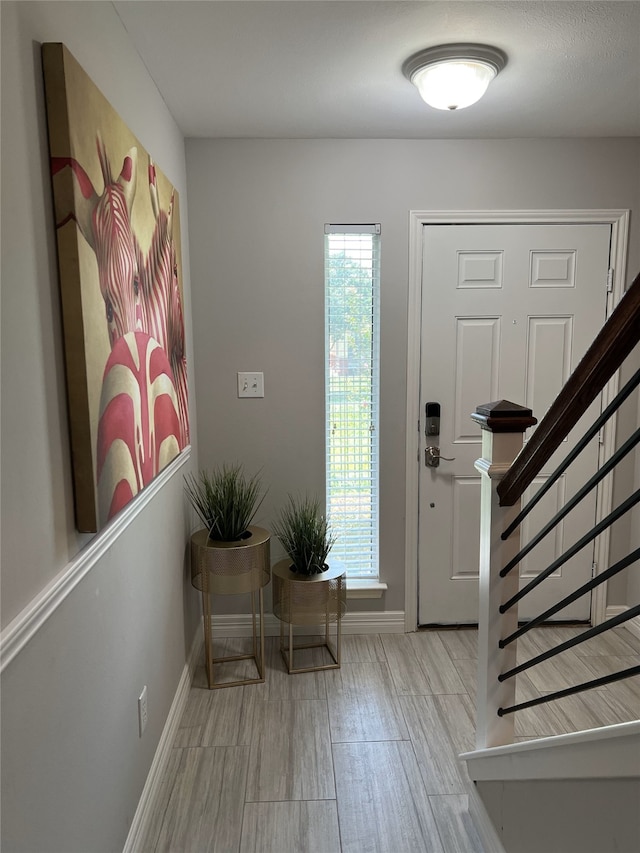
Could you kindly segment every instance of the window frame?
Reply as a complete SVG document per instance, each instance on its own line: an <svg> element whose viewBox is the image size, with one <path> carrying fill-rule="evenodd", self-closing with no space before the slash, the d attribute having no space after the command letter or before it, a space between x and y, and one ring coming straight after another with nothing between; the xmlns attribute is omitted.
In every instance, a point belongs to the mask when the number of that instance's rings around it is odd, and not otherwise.
<svg viewBox="0 0 640 853"><path fill-rule="evenodd" d="M331 554L343 563L352 589L360 589L363 595L380 595L386 586L379 583L379 478L380 366L380 275L381 225L356 223L347 225L326 224L324 250L325 309L325 413L326 515L338 539ZM366 492L359 494L353 467L359 464L365 466ZM367 440L358 410L369 411ZM357 325L367 318L371 318L363 335L358 337ZM355 513L354 524L345 529L345 516ZM334 509L339 499L344 505L343 511ZM339 395L348 400L347 404L338 404ZM358 568L359 553L363 553L364 559ZM341 438L336 440L337 423ZM335 305L341 301L343 312ZM342 479L340 492L336 484ZM346 508L349 498L353 507Z"/></svg>

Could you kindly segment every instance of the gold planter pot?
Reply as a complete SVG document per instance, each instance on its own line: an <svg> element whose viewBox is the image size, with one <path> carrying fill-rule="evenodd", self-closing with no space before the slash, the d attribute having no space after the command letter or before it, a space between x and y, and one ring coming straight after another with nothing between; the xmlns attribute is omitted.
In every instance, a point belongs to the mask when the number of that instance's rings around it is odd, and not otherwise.
<svg viewBox="0 0 640 853"><path fill-rule="evenodd" d="M290 571L291 559L283 559L273 567L273 612L280 621L280 650L289 674L319 670L339 668L341 661L341 621L346 609L346 579L344 566L339 563L330 564L325 572L309 576ZM317 647L326 648L333 662L329 664L300 668L294 667L294 652L301 649ZM297 645L293 645L293 626L325 626L324 641ZM329 636L329 625L335 622L336 632L335 647L331 644ZM284 643L284 623L288 623L288 648Z"/></svg>
<svg viewBox="0 0 640 853"><path fill-rule="evenodd" d="M209 689L264 682L264 616L263 589L270 581L270 535L267 530L257 527L248 527L248 538L235 542L222 542L209 539L207 529L199 530L191 536L191 580L194 587L201 591L204 621L205 661ZM251 597L253 653L214 658L212 646L211 596L249 593ZM259 677L231 682L216 682L214 678L214 664L253 658ZM256 609L256 596L259 601Z"/></svg>

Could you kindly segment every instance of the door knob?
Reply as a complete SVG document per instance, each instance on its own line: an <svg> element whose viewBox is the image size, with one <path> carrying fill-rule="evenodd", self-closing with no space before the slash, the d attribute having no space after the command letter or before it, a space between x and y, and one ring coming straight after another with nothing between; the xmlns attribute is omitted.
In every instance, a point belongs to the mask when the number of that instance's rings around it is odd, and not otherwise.
<svg viewBox="0 0 640 853"><path fill-rule="evenodd" d="M455 457L451 458L441 456L440 447L432 445L425 447L425 466L435 468L439 467L440 460L449 461L455 461Z"/></svg>

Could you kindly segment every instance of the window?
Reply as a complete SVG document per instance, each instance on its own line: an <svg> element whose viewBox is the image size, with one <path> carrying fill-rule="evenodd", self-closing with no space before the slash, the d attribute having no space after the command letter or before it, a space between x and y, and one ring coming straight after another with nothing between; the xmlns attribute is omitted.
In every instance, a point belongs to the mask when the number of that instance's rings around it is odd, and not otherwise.
<svg viewBox="0 0 640 853"><path fill-rule="evenodd" d="M331 555L346 565L347 577L378 580L379 472L379 321L380 225L325 225L325 325L326 487L327 517L338 538Z"/></svg>

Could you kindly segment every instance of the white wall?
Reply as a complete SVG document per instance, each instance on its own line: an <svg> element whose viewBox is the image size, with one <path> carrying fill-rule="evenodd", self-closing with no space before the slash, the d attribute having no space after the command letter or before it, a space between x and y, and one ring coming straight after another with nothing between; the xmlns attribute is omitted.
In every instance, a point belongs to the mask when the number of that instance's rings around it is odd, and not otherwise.
<svg viewBox="0 0 640 853"><path fill-rule="evenodd" d="M605 779L541 780L514 782L478 782L478 790L506 853L618 853L635 853L640 847L640 829L637 806L640 795L640 780L636 779Z"/></svg>
<svg viewBox="0 0 640 853"><path fill-rule="evenodd" d="M6 667L2 676L2 849L67 853L121 850L196 630L198 602L185 577L186 524L181 474L195 463L195 456L167 482ZM41 41L63 41L180 192L187 337L191 356L190 292L185 154L183 139L109 3L1 3L2 45L2 597L3 639L20 623L42 590L74 566L92 537L77 534L74 525L61 327L40 51ZM149 697L149 723L143 738L138 738L137 697L146 683Z"/></svg>
<svg viewBox="0 0 640 853"><path fill-rule="evenodd" d="M191 255L201 463L206 466L221 460L244 459L253 470L261 467L271 488L264 510L264 524L290 491L324 491L323 314L323 227L325 222L381 222L382 228L381 385L381 577L390 587L379 606L388 610L404 610L405 457L408 245L408 212L412 209L632 208L630 276L640 269L640 142L636 140L513 140L465 141L331 140L187 140L187 144ZM265 375L265 400L237 400L234 377L238 370L263 370ZM350 609L371 609L375 602L351 602Z"/></svg>

